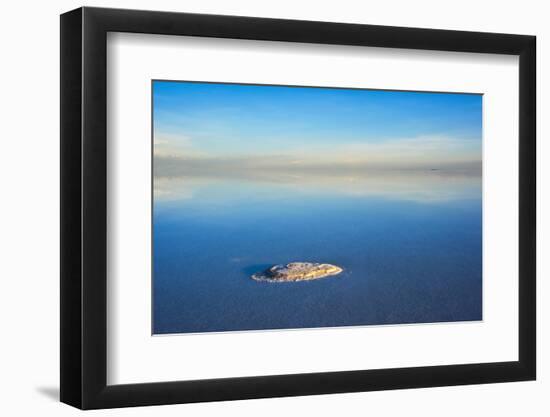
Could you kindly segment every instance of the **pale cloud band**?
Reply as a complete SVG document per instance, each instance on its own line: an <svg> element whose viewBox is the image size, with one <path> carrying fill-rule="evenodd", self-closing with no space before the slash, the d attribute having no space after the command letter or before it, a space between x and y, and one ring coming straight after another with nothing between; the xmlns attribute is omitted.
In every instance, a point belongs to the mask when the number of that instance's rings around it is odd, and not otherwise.
<svg viewBox="0 0 550 417"><path fill-rule="evenodd" d="M159 200L187 200L192 198L196 189L206 185L224 184L228 189L239 183L276 185L288 191L303 193L334 193L352 196L373 196L420 201L444 201L461 198L475 198L481 191L481 177L482 169L480 141L436 136L405 138L359 143L345 143L335 140L329 145L317 144L308 148L295 146L292 150L287 147L279 152L259 153L256 148L247 153L240 149L238 153L216 152L211 148L207 153L197 148L189 136L160 136L155 136L154 158L155 198Z"/></svg>
<svg viewBox="0 0 550 417"><path fill-rule="evenodd" d="M477 176L481 174L481 152L478 141L462 140L444 137L423 137L389 140L379 143L368 142L361 144L336 143L329 147L297 148L276 154L242 154L226 156L213 153L205 154L195 150L189 138L178 142L179 146L171 145L167 140L155 141L154 172L155 177L169 176L212 177L250 177L254 178L263 177L308 176L316 175L331 176L361 176L390 171L406 172L417 171L438 171L456 175Z"/></svg>

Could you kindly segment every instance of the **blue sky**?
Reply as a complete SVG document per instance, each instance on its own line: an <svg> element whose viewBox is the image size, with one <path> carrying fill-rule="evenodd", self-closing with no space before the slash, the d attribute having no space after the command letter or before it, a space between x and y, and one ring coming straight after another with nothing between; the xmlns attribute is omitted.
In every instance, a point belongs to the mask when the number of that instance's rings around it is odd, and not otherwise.
<svg viewBox="0 0 550 417"><path fill-rule="evenodd" d="M225 161L232 158L239 164L252 157L257 161L278 157L279 165L287 163L310 165L316 163L332 164L361 163L375 165L429 165L435 163L481 163L482 95L293 87L153 81L155 159L170 158L197 159L207 163L217 159Z"/></svg>

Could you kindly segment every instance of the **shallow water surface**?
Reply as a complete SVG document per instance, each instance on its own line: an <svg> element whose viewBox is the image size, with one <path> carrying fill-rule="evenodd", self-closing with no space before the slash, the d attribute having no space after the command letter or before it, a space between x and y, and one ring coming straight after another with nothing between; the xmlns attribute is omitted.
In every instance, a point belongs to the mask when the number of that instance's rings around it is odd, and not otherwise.
<svg viewBox="0 0 550 417"><path fill-rule="evenodd" d="M156 178L153 226L153 334L349 326L482 320L482 230L481 181L479 177L446 176L438 172L430 172L412 179L407 175L381 179L339 178L333 185L327 178L317 184L296 180L274 181L234 179ZM274 265L293 261L331 263L345 269L337 276L311 281L280 283L259 282L251 279L251 275Z"/></svg>

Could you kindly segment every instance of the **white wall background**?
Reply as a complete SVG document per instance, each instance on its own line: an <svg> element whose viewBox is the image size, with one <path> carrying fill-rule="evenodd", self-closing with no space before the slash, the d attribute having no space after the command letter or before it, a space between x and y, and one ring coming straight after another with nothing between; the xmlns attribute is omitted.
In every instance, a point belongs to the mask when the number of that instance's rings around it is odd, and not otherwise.
<svg viewBox="0 0 550 417"><path fill-rule="evenodd" d="M3 334L0 346L0 410L3 415L76 415L79 411L57 402L58 390L59 218L59 14L82 5L79 1L61 0L55 2L22 1L3 4L1 19L1 81L0 100L3 144L0 156L0 177L3 201L0 207L1 282L0 317ZM520 415L539 416L548 415L550 404L547 399L550 388L550 363L545 352L549 351L550 329L545 320L550 316L550 286L546 279L550 273L550 221L540 213L550 212L550 191L546 185L550 178L550 147L542 140L549 133L549 123L543 119L546 108L546 97L550 96L550 85L543 72L549 73L550 47L550 27L547 23L548 11L543 1L527 0L510 2L465 0L452 2L422 0L374 2L341 0L334 2L287 0L270 1L226 0L158 0L88 1L85 5L207 13L228 14L434 28L533 34L538 36L539 238L539 352L538 381L534 382L276 399L97 411L94 415L155 415L237 416L314 414L318 416L351 415L465 416L486 414L504 416Z"/></svg>

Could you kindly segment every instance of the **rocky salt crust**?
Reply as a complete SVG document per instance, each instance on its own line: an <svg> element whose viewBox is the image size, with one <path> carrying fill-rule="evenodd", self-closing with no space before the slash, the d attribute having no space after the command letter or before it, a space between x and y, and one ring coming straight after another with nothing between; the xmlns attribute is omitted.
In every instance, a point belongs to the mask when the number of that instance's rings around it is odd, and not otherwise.
<svg viewBox="0 0 550 417"><path fill-rule="evenodd" d="M336 275L342 272L344 270L337 266L329 264L312 263L306 262L294 262L286 265L276 265L264 271L252 275L251 278L258 281L279 282L290 282L312 280L323 278Z"/></svg>

